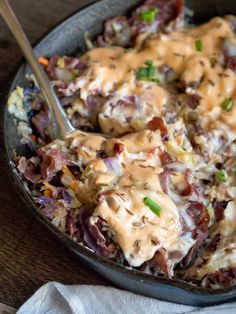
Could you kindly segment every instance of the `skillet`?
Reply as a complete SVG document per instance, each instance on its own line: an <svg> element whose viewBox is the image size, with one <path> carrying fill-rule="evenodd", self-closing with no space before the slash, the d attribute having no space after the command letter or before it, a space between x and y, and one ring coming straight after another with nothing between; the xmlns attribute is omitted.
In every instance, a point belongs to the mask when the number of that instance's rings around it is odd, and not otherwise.
<svg viewBox="0 0 236 314"><path fill-rule="evenodd" d="M17 173L14 163L15 154L28 156L30 153L27 149L20 141L17 132L13 117L8 113L5 106L3 114L3 120L5 152L5 161L7 165L8 172L14 186L18 191L27 207L39 221L52 231L59 240L78 256L87 264L119 287L147 296L168 301L192 305L205 305L216 304L227 301L231 301L236 299L236 287L226 289L210 290L194 286L181 280L163 278L145 274L135 270L131 270L94 253L74 242L70 238L63 234L47 220L42 215L38 209ZM126 13L141 1L131 0L126 2L115 0L102 0L87 7L72 16L63 22L45 37L36 45L35 50L38 56L49 57L56 54L61 55L80 55L85 49L83 42L83 34L87 31L93 36L98 35L102 30L103 21L115 16ZM236 2L220 0L186 0L187 7L193 10L195 14L194 22L198 24L218 15L222 16L226 14L236 14ZM24 63L18 70L6 96L6 100L13 89L18 85L24 85L25 74L30 72L29 66Z"/></svg>

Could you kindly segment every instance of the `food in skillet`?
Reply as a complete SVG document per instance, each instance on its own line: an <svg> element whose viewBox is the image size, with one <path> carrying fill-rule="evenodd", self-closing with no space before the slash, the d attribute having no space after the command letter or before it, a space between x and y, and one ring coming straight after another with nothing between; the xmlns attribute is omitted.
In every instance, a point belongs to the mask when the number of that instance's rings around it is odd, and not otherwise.
<svg viewBox="0 0 236 314"><path fill-rule="evenodd" d="M103 34L92 43L86 35L86 40L90 49L79 58L54 56L49 60L40 58L64 107L74 126L81 130L64 141L50 139L50 113L33 78L28 77L28 86L14 90L8 102L10 112L16 116L18 129L23 142L33 152L31 157L17 156L16 161L19 172L26 181L31 194L39 205L42 213L54 224L74 240L97 253L124 265L147 273L183 279L208 288L228 287L236 283L236 134L236 18L232 16L216 17L201 26L190 24L190 12L184 9L183 1L148 0L128 17L117 17L105 22ZM104 136L92 132L102 132Z"/></svg>

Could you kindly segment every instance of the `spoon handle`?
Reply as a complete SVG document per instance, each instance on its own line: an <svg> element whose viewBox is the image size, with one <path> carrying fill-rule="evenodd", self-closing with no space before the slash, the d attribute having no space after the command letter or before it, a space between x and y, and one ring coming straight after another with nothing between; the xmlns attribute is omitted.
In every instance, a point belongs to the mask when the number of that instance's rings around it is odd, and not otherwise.
<svg viewBox="0 0 236 314"><path fill-rule="evenodd" d="M0 0L0 13L14 36L20 47L26 59L31 66L33 70L36 77L38 83L47 102L56 121L58 128L58 132L53 136L63 139L75 130L67 117L65 112L61 106L58 98L50 84L50 82L46 74L41 66L37 60L29 42L21 26L10 5L8 0Z"/></svg>

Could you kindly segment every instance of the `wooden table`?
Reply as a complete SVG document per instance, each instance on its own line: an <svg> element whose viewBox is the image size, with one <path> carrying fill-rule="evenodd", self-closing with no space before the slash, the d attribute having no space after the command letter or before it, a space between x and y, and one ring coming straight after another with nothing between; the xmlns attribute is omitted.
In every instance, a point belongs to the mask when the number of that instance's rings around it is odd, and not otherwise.
<svg viewBox="0 0 236 314"><path fill-rule="evenodd" d="M51 281L58 281L67 284L106 284L106 280L102 278L87 267L81 263L79 259L59 242L54 237L45 227L41 225L32 217L19 197L13 188L6 174L3 164L0 162L0 303L4 303L10 306L17 308L41 286L45 283ZM37 0L10 0L14 9L18 16L29 39L33 43L56 24L60 21L86 4L93 2L90 0ZM0 94L8 82L10 74L14 69L22 56L21 52L3 21L0 18Z"/></svg>

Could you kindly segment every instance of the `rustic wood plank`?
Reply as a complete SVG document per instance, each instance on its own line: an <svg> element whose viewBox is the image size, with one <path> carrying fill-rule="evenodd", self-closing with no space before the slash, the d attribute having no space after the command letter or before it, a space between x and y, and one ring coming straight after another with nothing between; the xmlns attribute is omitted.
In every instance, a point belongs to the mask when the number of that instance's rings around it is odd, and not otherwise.
<svg viewBox="0 0 236 314"><path fill-rule="evenodd" d="M98 284L107 284L106 280L102 278L83 265L79 259L59 242L54 237L46 228L38 223L27 210L18 195L14 190L7 175L3 162L0 162L0 278L0 302L8 305L12 307L17 308L39 288L40 286L49 281L58 281L67 284L77 284L81 283ZM44 0L10 0L22 24L32 43L34 42L57 23L84 5L93 1L85 0L56 0L52 1ZM22 56L18 47L2 20L0 18L0 93L8 83L8 78Z"/></svg>

